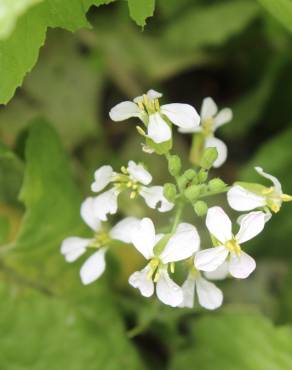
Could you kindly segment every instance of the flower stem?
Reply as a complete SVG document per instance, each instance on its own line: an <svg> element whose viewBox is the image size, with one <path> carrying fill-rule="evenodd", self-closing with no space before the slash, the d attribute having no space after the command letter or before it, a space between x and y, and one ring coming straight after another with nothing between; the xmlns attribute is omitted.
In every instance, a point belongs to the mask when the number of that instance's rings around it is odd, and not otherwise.
<svg viewBox="0 0 292 370"><path fill-rule="evenodd" d="M231 186L227 186L227 187L223 189L225 190L215 191L209 191L204 194L201 195L197 198L199 199L215 195L222 194L226 192L231 189Z"/></svg>
<svg viewBox="0 0 292 370"><path fill-rule="evenodd" d="M178 225L181 220L181 218L185 204L184 200L181 197L178 201L176 211L174 218L173 225L172 223L171 233L175 232L176 229Z"/></svg>

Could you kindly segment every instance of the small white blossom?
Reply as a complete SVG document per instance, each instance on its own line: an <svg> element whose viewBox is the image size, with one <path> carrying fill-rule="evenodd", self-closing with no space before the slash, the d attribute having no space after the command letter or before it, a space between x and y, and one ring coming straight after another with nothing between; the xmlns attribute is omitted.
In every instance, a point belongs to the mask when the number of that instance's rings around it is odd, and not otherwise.
<svg viewBox="0 0 292 370"><path fill-rule="evenodd" d="M86 224L93 230L95 234L93 238L69 237L64 240L61 246L61 252L64 256L67 262L73 262L81 256L90 248L97 249L85 262L80 269L80 275L82 283L86 285L91 283L98 279L103 273L106 266L105 257L110 241L114 239L126 243L130 243L131 230L136 226L139 220L133 217L128 217L117 223L108 233L102 230L101 221L96 216L94 208L94 198L89 197L84 201L81 207L81 215Z"/></svg>
<svg viewBox="0 0 292 370"><path fill-rule="evenodd" d="M292 196L283 193L281 184L277 178L269 174L265 173L261 167L254 167L258 174L268 179L272 182L273 186L268 188L264 186L257 184L252 184L246 183L236 184L228 191L227 196L228 202L230 207L238 211L247 211L259 208L267 207L275 213L279 211L283 202L292 201ZM267 219L271 218L269 212L267 215Z"/></svg>
<svg viewBox="0 0 292 370"><path fill-rule="evenodd" d="M191 105L178 103L168 104L160 106L158 99L163 95L153 90L149 90L147 93L134 99L134 102L126 101L118 104L112 108L109 114L111 119L114 121L122 121L132 117L136 117L140 119L147 128L147 136L156 143L161 143L170 140L172 135L170 126L167 119L172 123L180 128L192 130L199 125L200 118L196 110Z"/></svg>
<svg viewBox="0 0 292 370"><path fill-rule="evenodd" d="M174 204L169 202L163 195L163 186L148 186L152 180L152 176L141 164L137 164L133 161L129 161L127 168L122 167L122 173L118 173L114 172L111 166L103 166L95 172L95 179L91 187L92 191L98 192L104 189L108 184L113 183L113 187L94 198L94 211L96 215L100 220L105 221L107 220L107 214L116 214L118 207L118 197L121 192L126 190L130 190L130 198L133 199L138 195L142 196L149 207L154 209L157 207L160 212L167 212L173 208Z"/></svg>
<svg viewBox="0 0 292 370"><path fill-rule="evenodd" d="M136 249L149 261L145 268L140 271L135 272L129 277L129 282L133 287L138 288L143 296L148 297L152 296L154 292L154 283L156 283L156 293L161 302L174 307L179 306L183 300L183 293L181 288L169 277L168 270L168 265L172 266L174 262L181 261L190 257L199 249L200 241L199 236L195 227L186 223L179 224L175 233L165 240L165 235L161 234L156 235L153 223L150 218L145 218L133 229L132 236L132 242ZM165 245L160 245L165 241Z"/></svg>
<svg viewBox="0 0 292 370"><path fill-rule="evenodd" d="M216 240L218 246L200 251L196 255L195 262L195 266L198 270L207 271L213 271L215 270L226 261L228 265L229 273L236 278L242 279L248 277L254 270L256 266L255 260L249 255L242 251L240 244L241 244L253 238L263 230L265 223L265 214L262 212L252 212L241 219L239 232L234 236L232 233L232 225L230 220L221 207L213 207L208 210L206 221L206 225L210 233Z"/></svg>
<svg viewBox="0 0 292 370"><path fill-rule="evenodd" d="M233 115L231 109L227 108L222 109L218 113L218 108L215 102L211 97L206 97L203 101L200 114L201 118L201 125L190 130L191 129L180 128L179 131L183 133L196 133L201 132L204 136L205 140L204 144L205 148L209 147L213 147L217 148L218 156L216 160L213 165L215 168L219 167L226 161L227 155L227 146L223 141L219 139L214 136L215 132L218 128L232 120Z"/></svg>

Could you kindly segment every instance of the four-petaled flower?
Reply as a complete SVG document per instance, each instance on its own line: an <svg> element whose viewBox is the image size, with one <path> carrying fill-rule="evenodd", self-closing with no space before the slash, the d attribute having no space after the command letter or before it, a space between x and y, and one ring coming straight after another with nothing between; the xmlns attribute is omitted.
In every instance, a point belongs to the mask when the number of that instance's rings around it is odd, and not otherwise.
<svg viewBox="0 0 292 370"><path fill-rule="evenodd" d="M206 97L203 101L200 114L201 118L201 122L200 126L190 129L180 128L179 131L183 133L202 133L204 137L204 148L213 147L217 148L218 156L216 160L213 165L215 168L219 167L226 161L227 155L227 146L223 141L219 139L214 136L215 131L221 126L227 123L232 120L233 115L231 109L227 108L222 109L218 113L218 108L215 102L211 97Z"/></svg>
<svg viewBox="0 0 292 370"><path fill-rule="evenodd" d="M265 173L261 167L254 167L258 174L270 180L273 184L273 186L268 188L259 184L243 183L236 184L228 191L227 196L228 202L230 207L238 211L249 211L258 208L267 207L275 213L279 211L283 202L292 201L292 196L283 193L281 184L277 178L269 174Z"/></svg>
<svg viewBox="0 0 292 370"><path fill-rule="evenodd" d="M138 288L143 296L148 297L152 296L154 292L154 283L156 283L156 293L161 302L174 307L179 306L183 300L183 290L169 277L168 270L169 266L172 272L174 267L174 262L185 260L190 257L199 249L200 239L196 229L193 225L186 223L179 224L174 234L169 236L161 234L156 235L153 223L150 218L143 218L139 225L134 228L132 234L132 242L136 249L149 261L145 268L140 271L135 272L129 277L129 282L133 287Z"/></svg>
<svg viewBox="0 0 292 370"><path fill-rule="evenodd" d="M95 233L94 238L69 237L64 240L61 246L61 252L64 256L67 262L73 262L85 253L89 248L98 249L85 261L80 270L80 275L82 283L86 285L91 283L98 279L103 273L106 267L105 258L105 254L111 241L114 240L118 240L127 243L131 243L131 231L137 224L139 220L133 217L127 217L119 222L108 232L102 230L101 221L96 216L94 210L94 199L90 197L83 202L81 206L81 215L84 221Z"/></svg>
<svg viewBox="0 0 292 370"><path fill-rule="evenodd" d="M158 99L163 95L153 90L150 90L142 96L137 97L132 101L126 101L118 104L112 108L109 114L111 119L114 121L122 121L132 117L137 117L143 122L147 129L147 136L157 144L171 140L171 135L172 137L170 122L179 127L187 130L191 130L198 126L200 121L200 118L195 108L188 104L174 103L160 106Z"/></svg>
<svg viewBox="0 0 292 370"><path fill-rule="evenodd" d="M198 270L207 271L213 271L226 261L228 264L228 268L229 272L233 277L243 279L248 277L254 270L256 266L255 260L249 255L242 251L240 244L245 242L253 238L263 230L265 223L265 216L264 212L251 212L240 219L240 228L238 232L235 236L232 233L232 225L230 220L221 207L213 207L208 210L206 221L206 225L214 241L217 246L200 251L196 255L195 262L195 266Z"/></svg>
<svg viewBox="0 0 292 370"><path fill-rule="evenodd" d="M114 172L111 166L107 165L101 167L94 173L95 180L91 186L92 191L99 192L105 188L110 183L114 183L113 187L94 198L94 211L98 218L103 221L107 221L107 214L116 214L118 207L118 197L121 192L125 190L130 190L130 198L134 199L138 194L143 197L147 205L151 208L156 208L158 205L158 210L161 212L167 212L173 208L174 204L169 202L163 195L163 186L148 186L152 180L152 176L141 164L137 164L133 161L128 161L128 168L122 167L122 173L118 173Z"/></svg>

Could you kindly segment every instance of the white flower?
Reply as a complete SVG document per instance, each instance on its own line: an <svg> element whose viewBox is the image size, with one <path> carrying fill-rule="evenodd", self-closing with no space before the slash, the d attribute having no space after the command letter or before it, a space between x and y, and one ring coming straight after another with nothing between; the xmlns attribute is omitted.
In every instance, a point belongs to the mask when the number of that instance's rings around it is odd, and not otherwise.
<svg viewBox="0 0 292 370"><path fill-rule="evenodd" d="M215 168L219 167L226 161L227 155L227 146L223 141L219 139L214 136L215 131L221 126L227 123L232 120L233 115L231 109L227 108L222 109L218 113L218 108L215 102L211 97L206 97L203 101L200 114L201 118L201 125L190 130L191 129L180 128L179 131L183 133L202 133L205 139L204 145L206 149L208 147L213 147L217 148L218 156L216 160L213 165Z"/></svg>
<svg viewBox="0 0 292 370"><path fill-rule="evenodd" d="M120 103L111 109L109 114L111 119L114 121L122 121L132 117L137 117L144 123L147 128L147 136L156 143L161 143L171 139L171 128L167 120L167 119L175 125L186 130L191 130L198 126L200 121L200 117L196 111L191 105L178 103L168 104L160 106L158 99L163 95L153 90L150 90L142 96L135 98L133 102L127 101Z"/></svg>
<svg viewBox="0 0 292 370"><path fill-rule="evenodd" d="M230 207L238 211L247 211L252 210L258 208L267 207L275 213L279 211L283 202L292 201L292 196L283 193L281 184L277 178L269 174L265 173L261 167L255 167L255 170L262 176L270 180L273 184L273 186L268 188L264 186L257 184L244 183L236 184L228 191L227 196L228 202Z"/></svg>
<svg viewBox="0 0 292 370"><path fill-rule="evenodd" d="M85 253L88 248L94 248L98 250L90 256L81 267L80 272L81 282L86 285L91 283L98 279L103 273L106 266L105 257L108 247L108 245L112 239L121 241L125 243L130 243L131 239L131 231L137 224L139 220L133 217L128 217L119 222L107 233L102 230L100 220L96 217L94 209L94 198L87 198L83 203L81 207L81 215L86 224L95 232L95 236L92 238L70 237L64 240L61 246L61 252L64 256L67 262L73 262Z"/></svg>
<svg viewBox="0 0 292 370"><path fill-rule="evenodd" d="M138 288L143 296L148 297L152 296L154 292L154 283L156 283L156 293L161 302L174 307L179 306L183 300L183 293L181 288L169 277L168 270L168 265L172 266L174 262L180 261L188 258L194 254L199 248L200 241L199 236L195 227L186 223L181 223L177 228L176 232L171 237L160 234L156 235L153 223L150 218L145 218L133 229L132 236L132 242L135 247L149 262L143 270L134 272L129 278L129 282L133 287Z"/></svg>
<svg viewBox="0 0 292 370"><path fill-rule="evenodd" d="M223 294L221 290L213 283L208 281L202 276L198 270L194 269L189 272L189 273L185 281L182 286L183 294L183 301L179 307L184 307L193 308L194 304L195 294L197 295L199 304L203 307L207 309L212 310L219 308L222 304L223 300Z"/></svg>
<svg viewBox="0 0 292 370"><path fill-rule="evenodd" d="M149 207L154 209L157 207L160 212L167 212L173 208L174 204L169 202L163 195L163 186L148 186L152 180L152 176L141 164L137 164L133 161L129 161L127 168L122 167L122 173L118 173L114 172L111 166L103 166L95 172L95 179L91 187L92 191L98 192L102 190L111 183L113 183L113 187L94 198L94 210L95 214L100 220L105 221L107 220L107 214L116 214L118 207L118 197L121 192L126 190L130 190L130 198L133 199L138 195L142 196Z"/></svg>
<svg viewBox="0 0 292 370"><path fill-rule="evenodd" d="M216 240L218 246L200 251L196 255L195 262L195 266L198 270L207 271L214 271L227 260L229 273L236 278L246 278L253 272L256 266L255 260L247 254L241 250L240 244L245 242L253 238L263 230L265 223L265 214L262 212L252 212L241 219L239 232L234 236L232 233L232 225L230 220L221 207L213 207L208 210L206 221L206 225L210 233Z"/></svg>

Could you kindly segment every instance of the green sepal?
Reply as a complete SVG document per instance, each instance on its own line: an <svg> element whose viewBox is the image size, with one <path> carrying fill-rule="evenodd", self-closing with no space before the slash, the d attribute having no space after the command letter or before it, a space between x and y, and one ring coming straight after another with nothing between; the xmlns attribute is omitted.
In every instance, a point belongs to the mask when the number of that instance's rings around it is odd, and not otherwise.
<svg viewBox="0 0 292 370"><path fill-rule="evenodd" d="M200 166L205 169L208 170L212 167L218 156L218 152L216 148L214 147L208 147L207 149L206 147L202 155L202 157L200 162Z"/></svg>
<svg viewBox="0 0 292 370"><path fill-rule="evenodd" d="M171 183L166 183L163 188L163 193L166 199L170 202L174 202L177 194L177 190L175 185Z"/></svg>
<svg viewBox="0 0 292 370"><path fill-rule="evenodd" d="M208 184L210 191L217 191L224 190L226 187L226 185L224 181L219 178L215 178L211 180L210 180Z"/></svg>
<svg viewBox="0 0 292 370"><path fill-rule="evenodd" d="M194 207L194 210L197 215L197 216L202 217L206 215L208 210L208 206L207 203L201 200L200 200L196 202L193 207Z"/></svg>
<svg viewBox="0 0 292 370"><path fill-rule="evenodd" d="M156 154L161 155L168 153L171 149L173 144L172 139L169 140L158 144L148 137L146 139L146 145L154 150Z"/></svg>
<svg viewBox="0 0 292 370"><path fill-rule="evenodd" d="M254 183L243 182L237 181L239 182L235 182L234 185L238 185L251 192L261 195L263 194L263 190L264 192L267 188L264 186L260 184Z"/></svg>

